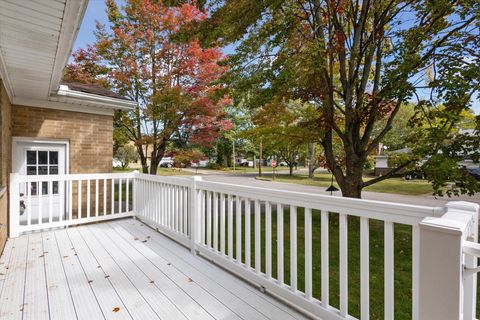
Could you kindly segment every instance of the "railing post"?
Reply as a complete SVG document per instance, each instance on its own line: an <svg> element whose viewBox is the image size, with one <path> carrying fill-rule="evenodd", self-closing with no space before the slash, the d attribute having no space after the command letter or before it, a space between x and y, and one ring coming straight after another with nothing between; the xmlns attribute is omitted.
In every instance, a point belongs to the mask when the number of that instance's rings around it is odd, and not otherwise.
<svg viewBox="0 0 480 320"><path fill-rule="evenodd" d="M20 175L17 173L12 173L10 176L10 186L9 190L10 194L9 209L9 237L13 238L19 236L20 211L20 194L19 181Z"/></svg>
<svg viewBox="0 0 480 320"><path fill-rule="evenodd" d="M203 179L199 176L194 176L190 192L190 211L189 209L190 215L190 230L191 254L197 254L196 246L200 241L200 237L201 231L200 227L201 225L199 217L200 217L200 189L197 188L197 182Z"/></svg>
<svg viewBox="0 0 480 320"><path fill-rule="evenodd" d="M419 319L426 320L453 320L462 319L463 309L463 258L462 245L464 240L473 233L475 215L471 211L466 210L467 206L465 202L451 202L446 205L447 212L440 218L429 217L424 219L420 224L419 257Z"/></svg>
<svg viewBox="0 0 480 320"><path fill-rule="evenodd" d="M137 191L137 176L139 175L139 171L138 170L134 170L133 173L133 180L132 178L133 184L132 182L133 190L129 191L132 192L132 196L133 204L132 203L133 209L133 214L134 218L136 217L137 213L137 199L136 199L138 194ZM127 200L128 202L128 199Z"/></svg>

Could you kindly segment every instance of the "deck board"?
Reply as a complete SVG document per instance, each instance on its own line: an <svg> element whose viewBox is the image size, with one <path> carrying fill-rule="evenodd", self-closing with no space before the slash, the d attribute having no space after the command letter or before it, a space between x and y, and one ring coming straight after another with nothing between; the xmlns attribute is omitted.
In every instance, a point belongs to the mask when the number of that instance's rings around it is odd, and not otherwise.
<svg viewBox="0 0 480 320"><path fill-rule="evenodd" d="M105 319L191 319L242 319L281 320L306 319L302 315L229 273L200 257L192 255L189 250L134 219L124 219L113 221L29 234L8 241L0 262L0 319L84 319L88 320Z"/></svg>

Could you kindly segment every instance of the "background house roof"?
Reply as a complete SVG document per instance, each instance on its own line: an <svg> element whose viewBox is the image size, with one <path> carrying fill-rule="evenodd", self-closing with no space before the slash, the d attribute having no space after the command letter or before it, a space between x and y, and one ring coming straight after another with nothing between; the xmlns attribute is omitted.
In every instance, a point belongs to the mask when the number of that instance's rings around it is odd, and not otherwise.
<svg viewBox="0 0 480 320"><path fill-rule="evenodd" d="M71 81L67 81L63 80L60 85L66 85L71 90L87 93L99 95L123 100L131 101L131 99L125 97L108 89L105 88L98 85L92 84L88 84L77 82Z"/></svg>

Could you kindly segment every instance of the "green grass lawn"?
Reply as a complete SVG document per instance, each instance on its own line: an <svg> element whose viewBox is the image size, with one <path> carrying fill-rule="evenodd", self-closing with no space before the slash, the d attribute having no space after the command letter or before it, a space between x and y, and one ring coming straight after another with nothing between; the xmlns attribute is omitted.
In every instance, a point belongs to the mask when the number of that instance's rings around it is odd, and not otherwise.
<svg viewBox="0 0 480 320"><path fill-rule="evenodd" d="M431 194L433 190L430 183L424 180L405 180L402 178L391 178L364 188L365 191L410 195L418 195ZM328 187L331 182L331 175L327 173L319 173L315 175L314 179L309 179L306 174L296 174L292 176L283 174L275 176L275 181L282 182L296 183L298 184L324 187ZM270 173L265 178L271 179L272 177ZM365 177L364 180L372 179L372 177ZM338 186L334 180L334 184L337 188Z"/></svg>
<svg viewBox="0 0 480 320"><path fill-rule="evenodd" d="M410 226L402 225L395 225L395 319L411 319L411 274L412 234ZM370 220L370 307L371 319L383 319L384 297L384 277L383 268L384 258L383 221ZM358 318L360 314L360 219L355 217L348 217L348 250L349 314ZM339 227L338 214L331 213L329 224L329 264L330 274L329 285L330 305L339 308ZM321 282L326 280L321 279L321 216L319 211L312 210L313 296L321 300ZM297 215L297 255L298 289L304 292L304 280L305 276L304 267L305 260L304 249L304 213L303 208L298 208ZM288 206L284 211L284 278L286 283L290 285L290 217ZM273 277L277 279L277 234L276 209L272 207L272 269ZM265 272L265 219L262 212L261 219L261 229L262 271ZM254 214L251 218L251 266L255 266L254 243ZM236 220L234 216L233 220L234 228L233 244L234 250L234 257L236 257ZM242 232L242 263L245 262L245 236ZM242 231L245 225L245 216L242 216ZM226 243L228 243L228 235L226 230Z"/></svg>
<svg viewBox="0 0 480 320"><path fill-rule="evenodd" d="M188 171L170 168L166 168L160 167L157 170L157 175L162 176L186 175L193 175L193 173ZM139 169L128 168L124 169L118 168L113 168L113 173L131 172L135 170L139 170L140 171Z"/></svg>

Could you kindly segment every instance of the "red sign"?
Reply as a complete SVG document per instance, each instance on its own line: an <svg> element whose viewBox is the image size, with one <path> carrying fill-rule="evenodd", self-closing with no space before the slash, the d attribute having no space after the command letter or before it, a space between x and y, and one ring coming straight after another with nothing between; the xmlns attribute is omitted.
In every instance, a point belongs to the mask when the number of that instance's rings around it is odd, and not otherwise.
<svg viewBox="0 0 480 320"><path fill-rule="evenodd" d="M276 167L276 162L277 161L273 160L271 162L272 167Z"/></svg>

